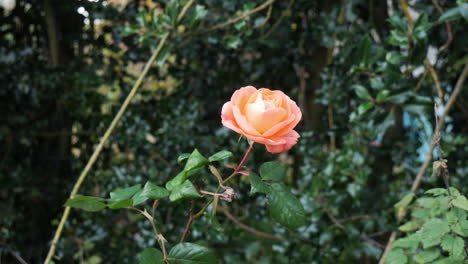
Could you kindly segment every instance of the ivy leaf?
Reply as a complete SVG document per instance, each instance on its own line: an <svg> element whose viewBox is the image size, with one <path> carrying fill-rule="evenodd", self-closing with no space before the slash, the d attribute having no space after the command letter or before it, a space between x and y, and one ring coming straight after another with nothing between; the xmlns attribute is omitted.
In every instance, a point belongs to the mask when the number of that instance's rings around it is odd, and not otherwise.
<svg viewBox="0 0 468 264"><path fill-rule="evenodd" d="M208 161L196 148L190 155L184 168L184 172L188 172L194 169L199 168L207 164L209 162Z"/></svg>
<svg viewBox="0 0 468 264"><path fill-rule="evenodd" d="M466 211L468 211L468 201L466 197L464 196L459 196L453 200L452 203L453 206L457 207Z"/></svg>
<svg viewBox="0 0 468 264"><path fill-rule="evenodd" d="M140 256L140 260L139 264L164 264L164 257L161 251L157 249L153 248L148 248L144 249Z"/></svg>
<svg viewBox="0 0 468 264"><path fill-rule="evenodd" d="M118 209L122 208L131 207L133 204L133 200L131 199L125 199L127 200L123 200L112 203L107 206L111 209Z"/></svg>
<svg viewBox="0 0 468 264"><path fill-rule="evenodd" d="M305 224L306 220L305 210L300 202L290 191L284 184L274 183L271 186L271 193L267 195L267 199L268 209L273 219L282 225L293 229L301 226Z"/></svg>
<svg viewBox="0 0 468 264"><path fill-rule="evenodd" d="M226 159L232 156L233 155L232 152L224 150L222 150L209 157L209 162L212 162Z"/></svg>
<svg viewBox="0 0 468 264"><path fill-rule="evenodd" d="M448 252L449 252L450 256L454 258L459 258L463 253L464 245L464 241L463 239L459 237L455 237L449 234L447 234L442 238L441 245L442 249Z"/></svg>
<svg viewBox="0 0 468 264"><path fill-rule="evenodd" d="M110 199L107 200L113 202L129 199L135 194L142 189L140 184L137 184L130 187L118 190L110 193Z"/></svg>
<svg viewBox="0 0 468 264"><path fill-rule="evenodd" d="M215 254L207 247L192 243L180 243L176 245L170 250L169 255L169 259L171 262L183 264L214 264L218 263Z"/></svg>
<svg viewBox="0 0 468 264"><path fill-rule="evenodd" d="M286 174L286 168L278 163L273 161L269 162L267 162L262 164L260 168L260 174L263 180L267 180L280 181L285 178Z"/></svg>
<svg viewBox="0 0 468 264"><path fill-rule="evenodd" d="M65 206L76 208L78 208L86 211L93 212L99 211L107 207L106 203L101 202L103 199L97 197L85 196L77 196L75 197L67 200L65 204Z"/></svg>
<svg viewBox="0 0 468 264"><path fill-rule="evenodd" d="M449 232L450 230L449 226L447 222L437 218L432 218L434 219L431 219L425 223L420 231L417 231L420 233L421 239L423 246L425 249L435 245L440 244L440 240L442 236Z"/></svg>
<svg viewBox="0 0 468 264"><path fill-rule="evenodd" d="M403 249L397 249L395 250L391 250L390 252L385 259L385 264L405 264L408 262L408 258L407 257L404 253Z"/></svg>
<svg viewBox="0 0 468 264"><path fill-rule="evenodd" d="M186 180L185 182L175 187L169 197L170 201L174 202L175 201L182 199L189 198L198 198L202 197L191 182L190 180Z"/></svg>
<svg viewBox="0 0 468 264"><path fill-rule="evenodd" d="M169 191L164 188L163 188L151 183L152 182L147 182L145 185L141 194L141 196L156 200L159 199L161 199L169 196Z"/></svg>
<svg viewBox="0 0 468 264"><path fill-rule="evenodd" d="M262 193L267 194L271 192L270 188L267 184L262 181L258 175L250 171L249 178L251 185L251 191L250 193L251 195L255 193Z"/></svg>

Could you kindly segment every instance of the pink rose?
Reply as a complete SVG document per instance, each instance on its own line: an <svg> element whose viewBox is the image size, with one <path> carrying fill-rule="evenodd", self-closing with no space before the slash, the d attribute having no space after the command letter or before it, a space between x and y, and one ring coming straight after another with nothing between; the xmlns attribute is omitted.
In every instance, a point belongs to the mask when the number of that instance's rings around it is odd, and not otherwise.
<svg viewBox="0 0 468 264"><path fill-rule="evenodd" d="M257 89L251 86L247 86L236 90L232 96L230 101L224 104L221 116L223 125L242 135L246 136L249 140L266 145L267 152L278 153L287 151L296 144L300 135L294 129L301 119L302 115L301 111L294 101L281 91L277 90L273 91L265 88Z"/></svg>

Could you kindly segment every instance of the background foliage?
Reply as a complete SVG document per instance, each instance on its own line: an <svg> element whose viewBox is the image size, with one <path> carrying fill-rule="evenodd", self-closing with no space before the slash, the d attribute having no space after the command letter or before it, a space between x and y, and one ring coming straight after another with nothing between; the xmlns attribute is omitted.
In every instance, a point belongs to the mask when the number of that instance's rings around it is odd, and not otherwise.
<svg viewBox="0 0 468 264"><path fill-rule="evenodd" d="M183 168L177 164L177 155L197 149L207 157L224 148L235 153L228 163L238 163L248 145L220 124L220 109L236 88L248 85L282 90L297 101L304 114L299 130L302 137L297 146L285 154L271 155L258 145L246 164L257 172L263 161L278 160L287 167L286 181L305 208L307 222L296 230L277 225L267 213L265 195L249 195L250 185L246 177L236 179L234 186L241 195L238 200L225 205L240 221L261 231L285 238L282 242L259 237L240 229L220 213L217 227L205 216L195 220L188 240L210 246L224 263L376 263L391 233L404 223L398 223L394 205L408 194L412 183L429 150L435 122L433 106L439 100L447 101L468 58L468 4L464 1L437 1L444 12L438 11L434 1L409 1L411 19L405 16L400 1L353 0L337 1L276 0L268 7L236 22L215 30L211 28L252 10L264 2L208 0L197 1L180 25L173 21L184 1L92 1L16 0L13 9L4 4L0 19L0 96L1 100L0 147L0 258L8 264L20 256L30 263L42 262L71 187L164 32L172 29L173 34L116 131L79 193L105 197L115 189L151 181L162 186ZM149 224L135 212L106 210L96 213L73 210L58 248L58 263L135 263L143 249L156 244ZM466 84L446 121L441 143L450 174L450 183L462 194L467 194L468 112ZM187 220L189 201L172 204L164 200L158 208L159 228L172 246L178 241ZM467 237L466 228L450 238L442 237L436 258L417 257L426 247L411 246L390 254L400 262L428 263L451 256L446 249L450 239L457 247ZM432 176L430 168L414 196L424 209L428 202L423 190L445 186L440 177ZM440 209L422 227L442 221ZM463 221L463 209L446 209ZM430 64L435 71L441 89L437 90ZM411 223L415 210L402 221ZM449 35L454 40L443 50ZM444 21L451 21L449 32Z"/></svg>

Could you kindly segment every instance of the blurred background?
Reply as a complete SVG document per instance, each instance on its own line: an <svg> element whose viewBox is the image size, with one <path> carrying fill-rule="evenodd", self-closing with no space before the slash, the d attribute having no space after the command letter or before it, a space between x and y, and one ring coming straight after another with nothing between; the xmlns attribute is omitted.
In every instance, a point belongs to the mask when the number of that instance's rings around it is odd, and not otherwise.
<svg viewBox="0 0 468 264"><path fill-rule="evenodd" d="M292 230L279 226L267 215L265 195L248 195L250 187L245 178L238 178L233 184L240 194L239 199L228 205L232 213L245 224L274 235L284 237L287 241L275 241L245 232L221 214L218 220L221 225L215 228L203 216L194 222L189 240L209 245L224 263L376 263L391 233L397 226L393 205L407 193L429 149L434 125L434 103L440 99L447 101L468 58L468 9L463 1L409 1L408 18L399 0L279 0L263 1L197 0L180 24L172 26L171 21L186 1L116 0L0 0L0 263L18 263L18 255L28 263L42 263L72 186L164 33L171 29L169 40L80 190L81 194L106 197L110 191L150 180L162 186L182 169L176 161L178 155L198 148L206 157L224 148L234 153L231 163L239 162L248 144L220 123L221 107L236 89L246 85L282 90L297 102L303 112L303 119L297 129L302 136L297 146L285 154L272 155L258 144L246 164L255 170L263 161L278 160L289 168L287 181L305 208L308 220L305 226ZM136 263L141 249L156 244L149 222L135 212L105 210L95 214L73 209L57 250L57 263ZM447 118L441 144L449 166L451 184L466 194L468 169L468 90L466 84ZM180 236L187 220L189 200L171 204L163 200L158 209L158 225L171 246ZM442 179L432 176L430 168L423 178L420 193L429 188L444 186ZM226 26L211 28L250 11L255 13Z"/></svg>

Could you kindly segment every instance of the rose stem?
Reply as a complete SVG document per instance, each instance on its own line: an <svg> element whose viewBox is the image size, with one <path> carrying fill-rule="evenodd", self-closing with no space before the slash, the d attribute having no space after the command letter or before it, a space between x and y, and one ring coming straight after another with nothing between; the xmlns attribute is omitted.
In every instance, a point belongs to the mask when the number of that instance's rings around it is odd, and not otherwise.
<svg viewBox="0 0 468 264"><path fill-rule="evenodd" d="M246 152L243 158L232 174L222 182L223 184L230 180L231 178L235 176L242 167L245 162L247 159L253 148L254 143L250 144L249 143L249 147Z"/></svg>

